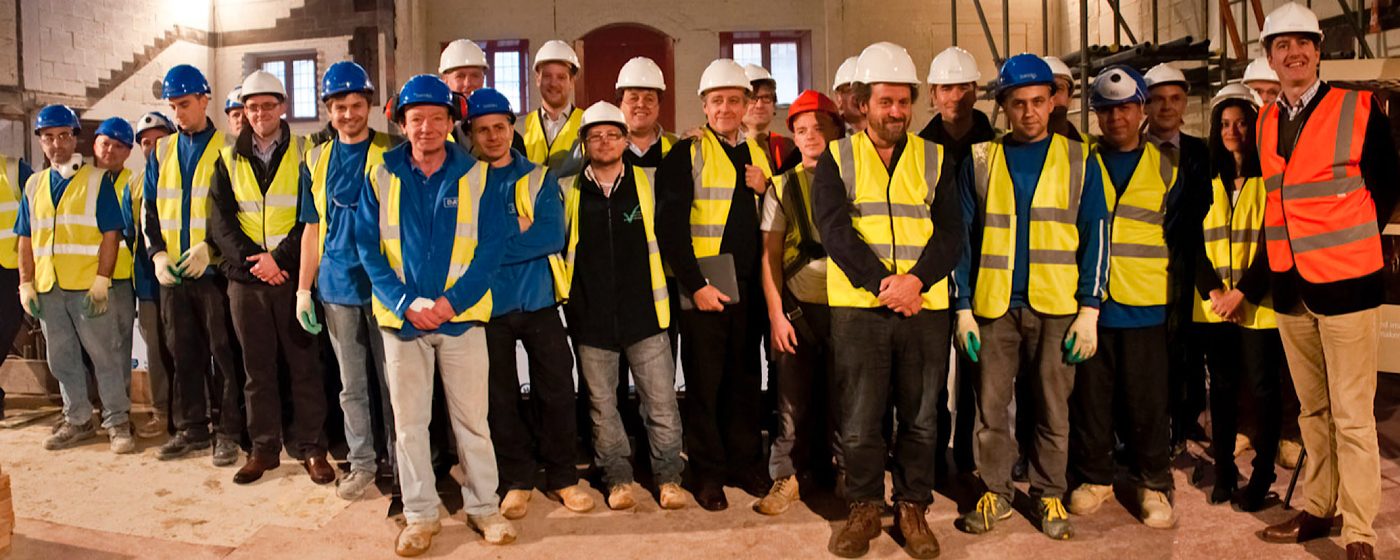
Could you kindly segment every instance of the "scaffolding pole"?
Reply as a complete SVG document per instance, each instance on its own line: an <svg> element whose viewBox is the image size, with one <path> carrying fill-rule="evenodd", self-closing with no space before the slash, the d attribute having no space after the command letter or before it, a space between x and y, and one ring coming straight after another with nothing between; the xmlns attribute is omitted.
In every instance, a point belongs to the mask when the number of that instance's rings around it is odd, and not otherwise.
<svg viewBox="0 0 1400 560"><path fill-rule="evenodd" d="M952 45L954 46L958 46L958 28L957 5L957 0L952 0L950 3L950 21Z"/></svg>
<svg viewBox="0 0 1400 560"><path fill-rule="evenodd" d="M992 53L993 58L997 66L1000 66L1003 60L997 48L996 43L985 15L981 0L972 0L974 6L978 14L979 21L984 32L985 38Z"/></svg>
<svg viewBox="0 0 1400 560"><path fill-rule="evenodd" d="M1087 4L1089 0L1079 0L1080 54L1079 60L1081 73L1080 78L1080 98L1081 103L1080 110L1080 133L1087 135L1089 131L1088 115L1089 111L1089 61L1088 38L1088 9Z"/></svg>
<svg viewBox="0 0 1400 560"><path fill-rule="evenodd" d="M1338 5L1340 6L1343 13L1342 19L1351 27L1356 36L1360 57L1369 59L1375 57L1369 45L1366 41L1366 33L1363 27L1360 23L1360 18L1364 16L1364 10L1359 11L1354 15L1352 8L1348 6L1345 0L1337 0Z"/></svg>

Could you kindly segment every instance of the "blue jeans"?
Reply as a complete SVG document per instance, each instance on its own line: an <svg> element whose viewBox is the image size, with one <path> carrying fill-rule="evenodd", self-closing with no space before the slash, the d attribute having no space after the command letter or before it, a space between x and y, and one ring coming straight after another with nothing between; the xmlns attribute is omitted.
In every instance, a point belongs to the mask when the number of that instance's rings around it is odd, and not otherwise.
<svg viewBox="0 0 1400 560"><path fill-rule="evenodd" d="M324 307L326 326L339 365L342 388L338 398L343 412L346 442L349 449L347 457L353 471L374 473L376 469L376 456L369 386L373 375L386 404L382 407L392 436L393 417L391 407L387 405L388 388L384 376L384 353L383 342L370 306L350 306L326 303ZM373 370L369 365L373 358Z"/></svg>
<svg viewBox="0 0 1400 560"><path fill-rule="evenodd" d="M41 327L47 343L47 357L50 370L60 384L65 420L74 425L86 424L91 419L92 407L88 399L87 371L82 358L84 351L91 357L103 411L102 428L109 428L129 423L132 331L134 323L134 298L129 280L117 280L110 286L108 311L101 316L88 318L84 311L85 292L56 289L38 295L42 312Z"/></svg>
<svg viewBox="0 0 1400 560"><path fill-rule="evenodd" d="M625 350L637 388L641 414L645 422L651 450L651 461L656 484L679 483L684 465L680 456L682 444L682 426L675 390L675 371L668 333L662 332L627 346ZM589 389L596 464L604 470L603 479L609 487L634 482L629 441L618 411L617 390L619 379L619 352L579 344L578 349L583 379Z"/></svg>

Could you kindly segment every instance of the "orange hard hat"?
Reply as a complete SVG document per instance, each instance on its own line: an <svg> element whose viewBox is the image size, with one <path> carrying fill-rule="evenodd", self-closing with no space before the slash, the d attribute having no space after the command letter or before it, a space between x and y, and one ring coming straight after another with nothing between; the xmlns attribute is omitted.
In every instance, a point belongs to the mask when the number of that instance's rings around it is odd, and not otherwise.
<svg viewBox="0 0 1400 560"><path fill-rule="evenodd" d="M839 128L843 122L839 110L833 100L818 91L809 89L802 92L790 105L786 122L790 130L793 120L800 114L816 111L827 113L832 117Z"/></svg>

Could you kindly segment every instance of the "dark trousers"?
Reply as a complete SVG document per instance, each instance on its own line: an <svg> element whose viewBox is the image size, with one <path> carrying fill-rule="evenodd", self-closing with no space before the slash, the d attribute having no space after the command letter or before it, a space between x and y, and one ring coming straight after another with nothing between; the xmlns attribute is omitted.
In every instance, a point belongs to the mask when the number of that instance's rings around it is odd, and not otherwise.
<svg viewBox="0 0 1400 560"><path fill-rule="evenodd" d="M1114 477L1113 451L1116 437L1126 445L1130 472L1133 482L1145 488L1165 492L1173 489L1173 481L1169 468L1171 446L1168 422L1168 366L1166 326L1158 326L1125 329L1100 327L1097 354L1079 367L1071 400L1071 428L1070 455L1071 475L1077 483L1111 485Z"/></svg>
<svg viewBox="0 0 1400 560"><path fill-rule="evenodd" d="M253 444L253 453L278 455L283 447L283 395L279 371L286 371L293 418L287 425L286 446L294 457L305 458L324 453L326 448L324 429L327 406L317 338L301 328L295 316L295 285L289 282L279 286L230 281L228 289L231 315L240 344L245 349L244 360L247 376L245 391L248 410L248 428Z"/></svg>
<svg viewBox="0 0 1400 560"><path fill-rule="evenodd" d="M835 440L832 396L829 390L829 369L833 359L830 335L830 308L824 304L799 302L805 328L797 329L798 343L795 353L771 353L770 361L776 364L777 375L770 378L770 385L775 385L777 394L778 429L772 440L768 472L775 480L799 474L831 474Z"/></svg>
<svg viewBox="0 0 1400 560"><path fill-rule="evenodd" d="M215 422L214 430L219 436L237 441L245 429L244 416L241 406L243 376L238 357L238 349L229 333L231 326L224 278L216 275L206 275L198 279L187 279L175 286L161 286L161 322L171 354L173 369L171 415L176 430L186 432L195 439L209 438L211 416ZM217 408L217 415L211 415L211 410Z"/></svg>
<svg viewBox="0 0 1400 560"><path fill-rule="evenodd" d="M837 394L842 407L838 413L842 454L847 472L846 495L851 502L883 502L887 444L881 430L885 415L893 399L896 427L893 471L893 499L921 504L931 504L936 465L934 461L940 387L945 386L949 362L951 324L948 311L922 311L908 318L883 308L871 309L836 307L832 309L832 337L835 348L832 390Z"/></svg>
<svg viewBox="0 0 1400 560"><path fill-rule="evenodd" d="M681 360L685 386L685 398L682 404L684 435L689 462L698 484L723 484L730 478L764 477L766 473L761 423L763 417L761 402L760 335L751 329L754 324L752 298L746 298L718 312L706 312L695 309L682 311L680 317Z"/></svg>
<svg viewBox="0 0 1400 560"><path fill-rule="evenodd" d="M4 363L18 333L24 322L24 312L18 296L19 274L16 269L0 268L0 366ZM0 386L0 411L3 411L4 390Z"/></svg>
<svg viewBox="0 0 1400 560"><path fill-rule="evenodd" d="M512 313L492 318L486 327L486 340L489 357L489 407L488 420L499 473L499 494L514 489L528 490L535 487L535 474L542 463L545 470L545 491L553 491L577 484L579 479L576 464L577 415L573 375L573 354L557 308L552 306L538 311ZM529 365L529 400L522 399L516 360L517 340L525 347Z"/></svg>
<svg viewBox="0 0 1400 560"><path fill-rule="evenodd" d="M1212 424L1212 452L1217 471L1217 479L1236 476L1237 471L1234 460L1234 443L1239 424L1241 395L1248 395L1253 413L1250 424L1254 427L1253 445L1256 452L1253 462L1255 476L1262 483L1274 480L1274 465L1281 425L1280 372L1283 368L1284 352L1277 329L1249 329L1230 323L1194 324L1198 346L1204 349L1210 377L1210 404Z"/></svg>
<svg viewBox="0 0 1400 560"><path fill-rule="evenodd" d="M952 392L945 386L940 390L937 443L938 466L944 475L952 472L946 460L946 454L951 442L953 464L958 472L971 473L976 469L974 454L974 435L977 410L975 391L976 382L974 365L964 354L957 354L954 374L956 378ZM1018 419L1021 400L1018 396ZM1020 425L1018 420L1018 439ZM955 408L958 414L953 414Z"/></svg>
<svg viewBox="0 0 1400 560"><path fill-rule="evenodd" d="M1168 333L1168 350L1170 359L1169 374L1170 392L1171 440L1174 444L1183 442L1194 433L1200 434L1200 415L1207 407L1205 351L1191 332L1194 323L1189 322L1190 311L1181 316L1188 318L1183 324L1171 328Z"/></svg>

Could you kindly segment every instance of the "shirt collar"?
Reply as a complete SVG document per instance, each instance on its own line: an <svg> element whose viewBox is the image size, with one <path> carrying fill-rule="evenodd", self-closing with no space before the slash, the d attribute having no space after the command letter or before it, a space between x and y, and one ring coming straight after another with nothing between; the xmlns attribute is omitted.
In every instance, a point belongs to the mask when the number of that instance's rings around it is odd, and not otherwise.
<svg viewBox="0 0 1400 560"><path fill-rule="evenodd" d="M587 165L584 169L583 174L588 180L598 186L601 190L603 186L594 173L592 165ZM628 165L623 165L622 170L619 174L609 186L610 189L615 189L627 175L627 171ZM605 195L610 195L610 192L605 191Z"/></svg>
<svg viewBox="0 0 1400 560"><path fill-rule="evenodd" d="M1301 94L1296 104L1289 103L1287 97L1281 93L1277 99L1277 103L1287 112L1290 119L1294 118L1305 108L1309 105L1318 92L1322 82L1321 80L1315 80L1311 86Z"/></svg>
<svg viewBox="0 0 1400 560"><path fill-rule="evenodd" d="M1160 149L1168 147L1179 150L1181 145L1181 132L1179 129L1171 135L1164 137L1160 137L1150 132L1147 132L1146 139L1151 142Z"/></svg>
<svg viewBox="0 0 1400 560"><path fill-rule="evenodd" d="M566 120L570 117L575 109L575 106L570 102L565 106L564 110L560 112L560 116L556 119L549 116L549 112L542 106L539 110L540 116L543 121L550 123L557 123L561 121Z"/></svg>
<svg viewBox="0 0 1400 560"><path fill-rule="evenodd" d="M270 140L264 141L255 134L251 134L251 143L254 154L266 163L272 156L285 139L282 128L279 127L276 133Z"/></svg>
<svg viewBox="0 0 1400 560"><path fill-rule="evenodd" d="M737 129L737 141L731 144L724 135L721 134L716 131L707 123L705 127L711 131L719 140L723 144L730 147L735 147L743 144L747 141L747 137L742 126ZM658 137L658 143L660 140Z"/></svg>

